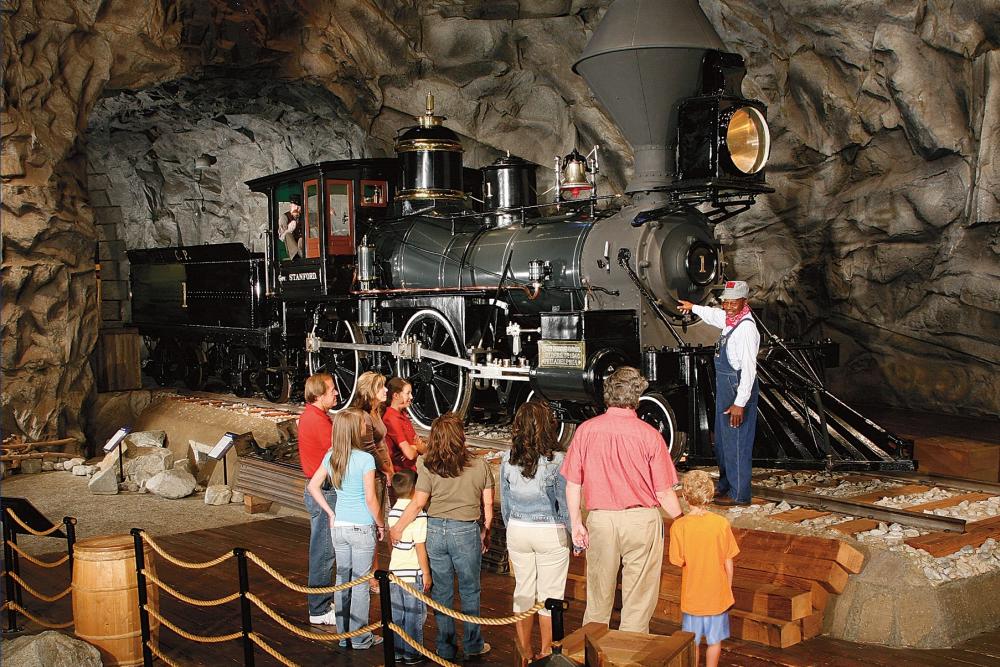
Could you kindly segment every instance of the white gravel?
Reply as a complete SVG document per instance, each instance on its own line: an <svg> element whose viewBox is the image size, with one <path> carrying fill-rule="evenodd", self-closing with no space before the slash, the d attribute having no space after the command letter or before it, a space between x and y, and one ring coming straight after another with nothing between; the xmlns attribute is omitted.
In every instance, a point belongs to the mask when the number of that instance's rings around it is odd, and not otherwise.
<svg viewBox="0 0 1000 667"><path fill-rule="evenodd" d="M940 488L934 488L926 492L890 497L884 497L874 503L876 505L893 508L902 508L946 499L960 494L958 492Z"/></svg>
<svg viewBox="0 0 1000 667"><path fill-rule="evenodd" d="M972 502L964 501L954 506L929 510L925 510L925 513L933 514L939 516L944 516L960 518L969 521L978 521L994 517L1000 515L1000 496L995 496L985 500Z"/></svg>

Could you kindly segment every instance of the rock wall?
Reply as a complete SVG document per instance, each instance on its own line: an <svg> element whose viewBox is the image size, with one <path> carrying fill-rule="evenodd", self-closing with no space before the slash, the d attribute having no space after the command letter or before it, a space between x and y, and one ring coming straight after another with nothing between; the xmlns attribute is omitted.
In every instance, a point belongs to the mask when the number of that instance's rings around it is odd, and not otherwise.
<svg viewBox="0 0 1000 667"><path fill-rule="evenodd" d="M385 151L396 129L422 110L424 92L434 92L450 126L490 150L507 150L546 165L573 146L602 145L606 190L620 191L628 175L630 148L571 68L609 0L358 0L336 3L248 0L237 5L222 1L135 3L118 0L4 0L3 181L3 427L31 435L76 433L94 383L87 362L99 324L92 267L98 236L84 186L86 152L94 174L130 180L129 189L107 188L109 209L118 201L122 234L103 238L107 251L138 244L211 241L251 232L253 221L231 227L236 216L253 216L252 202L227 200L228 185L249 175L218 160L245 160L255 149L263 151L246 170L298 160ZM998 367L1000 171L996 148L1000 137L1000 5L973 0L863 1L702 0L702 6L727 46L747 58L746 94L768 102L774 145L768 180L777 190L751 212L720 225L719 235L728 245L729 272L754 284L756 305L787 334L830 335L845 343L847 366L835 378L849 398L867 398L957 412L1000 413ZM274 110L287 102L287 114L299 113L336 131L298 143ZM203 154L217 158L213 168L195 174L192 159ZM156 189L160 180L179 184L176 190Z"/></svg>

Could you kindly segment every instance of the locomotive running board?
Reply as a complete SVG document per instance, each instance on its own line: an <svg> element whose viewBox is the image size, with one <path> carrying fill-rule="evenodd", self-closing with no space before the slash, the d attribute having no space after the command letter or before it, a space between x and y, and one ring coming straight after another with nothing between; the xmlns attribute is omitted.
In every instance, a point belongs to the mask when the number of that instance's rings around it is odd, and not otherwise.
<svg viewBox="0 0 1000 667"><path fill-rule="evenodd" d="M530 381L530 367L510 366L502 366L498 364L480 364L464 358L448 355L422 347L416 338L404 338L387 345L379 344L336 342L325 341L310 333L306 338L306 352L317 352L323 348L355 351L360 352L378 352L387 353L397 358L418 361L422 359L429 359L468 369L470 378L515 381Z"/></svg>

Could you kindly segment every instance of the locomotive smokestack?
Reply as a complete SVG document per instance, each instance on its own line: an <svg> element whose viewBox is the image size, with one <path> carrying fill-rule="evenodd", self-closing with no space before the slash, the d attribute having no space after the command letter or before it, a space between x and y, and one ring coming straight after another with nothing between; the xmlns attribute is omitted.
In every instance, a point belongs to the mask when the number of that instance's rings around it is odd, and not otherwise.
<svg viewBox="0 0 1000 667"><path fill-rule="evenodd" d="M697 0L617 0L608 10L573 69L583 77L632 145L635 157L634 173L626 192L640 192L668 186L675 169L674 147L678 101L697 94L702 60L707 50L723 50L723 44L699 6Z"/></svg>

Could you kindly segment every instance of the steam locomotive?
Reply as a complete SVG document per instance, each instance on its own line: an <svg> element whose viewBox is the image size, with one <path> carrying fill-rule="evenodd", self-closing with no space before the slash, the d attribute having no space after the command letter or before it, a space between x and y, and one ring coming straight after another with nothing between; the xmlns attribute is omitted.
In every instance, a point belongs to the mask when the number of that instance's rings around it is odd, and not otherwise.
<svg viewBox="0 0 1000 667"><path fill-rule="evenodd" d="M260 388L271 401L286 401L307 374L326 370L336 379L340 410L353 399L358 375L368 369L407 378L413 386L412 419L424 427L446 411L504 414L535 395L547 399L560 417L562 438L601 407L603 379L621 364L640 367L651 384L637 412L661 431L674 459L712 460L712 346L719 332L673 308L677 299L707 303L724 280L724 259L711 225L748 209L767 188L764 168L771 148L764 103L742 97L743 58L727 52L695 1L649 3L621 0L611 7L575 66L633 144L636 166L622 203L597 196L598 150L557 159L554 201L543 205L537 193L537 165L509 155L477 171L463 166L461 141L434 112L431 96L416 124L398 133L395 158L325 162L251 180L248 187L268 197L269 227L264 253L253 253L239 243L130 251L133 322L151 342L149 369L161 384L180 379L196 389L213 373L243 396ZM836 418L845 428L814 427L809 409L795 416L783 394L791 386L822 387L820 374L835 353L831 345L782 345L780 362L761 375L766 387L761 400L761 463L851 461L862 467L896 467L899 445L845 412ZM843 434L860 430L885 456L842 445Z"/></svg>

